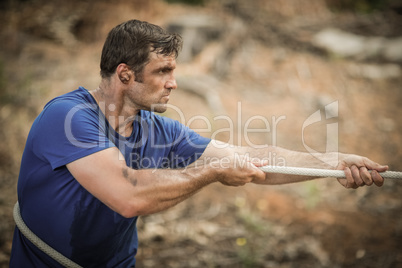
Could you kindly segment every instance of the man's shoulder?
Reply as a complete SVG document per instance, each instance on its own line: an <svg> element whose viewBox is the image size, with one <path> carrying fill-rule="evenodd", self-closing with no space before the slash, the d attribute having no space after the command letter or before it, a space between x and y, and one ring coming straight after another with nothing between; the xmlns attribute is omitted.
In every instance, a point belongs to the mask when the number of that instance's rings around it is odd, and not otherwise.
<svg viewBox="0 0 402 268"><path fill-rule="evenodd" d="M87 90L81 87L75 90L56 97L49 101L44 107L44 109L46 109L51 106L56 106L60 107L67 106L65 107L72 106L73 106L81 104L92 104L96 103L92 100L91 96Z"/></svg>
<svg viewBox="0 0 402 268"><path fill-rule="evenodd" d="M44 107L39 117L40 118L44 116L57 116L55 117L77 114L78 111L88 111L93 110L91 111L97 110L97 104L92 98L88 91L80 87L79 89L72 91L54 98L47 103Z"/></svg>

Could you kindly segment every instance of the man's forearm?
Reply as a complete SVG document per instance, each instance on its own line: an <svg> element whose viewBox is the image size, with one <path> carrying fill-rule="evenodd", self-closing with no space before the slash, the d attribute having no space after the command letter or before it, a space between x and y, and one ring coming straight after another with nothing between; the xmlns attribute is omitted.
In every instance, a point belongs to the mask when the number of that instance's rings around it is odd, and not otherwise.
<svg viewBox="0 0 402 268"><path fill-rule="evenodd" d="M193 167L185 169L155 169L133 170L127 167L123 171L124 176L134 187L135 191L133 194L133 202L138 204L133 204L132 208L136 208L132 212L133 216L150 214L165 210L185 200L196 193L204 187L216 181L216 173L213 169L206 167Z"/></svg>

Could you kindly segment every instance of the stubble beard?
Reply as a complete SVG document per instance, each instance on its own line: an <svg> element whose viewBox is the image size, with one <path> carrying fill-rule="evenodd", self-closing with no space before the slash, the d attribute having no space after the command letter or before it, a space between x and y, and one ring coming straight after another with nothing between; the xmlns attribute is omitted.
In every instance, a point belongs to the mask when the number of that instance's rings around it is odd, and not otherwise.
<svg viewBox="0 0 402 268"><path fill-rule="evenodd" d="M154 104L156 105L152 105L151 110L153 112L159 113L163 113L166 112L167 108L167 104Z"/></svg>

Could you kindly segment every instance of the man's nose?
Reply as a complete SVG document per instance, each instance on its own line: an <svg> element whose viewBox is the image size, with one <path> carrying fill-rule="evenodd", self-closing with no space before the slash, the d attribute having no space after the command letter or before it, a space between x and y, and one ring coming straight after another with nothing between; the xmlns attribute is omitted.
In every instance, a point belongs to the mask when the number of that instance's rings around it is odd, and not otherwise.
<svg viewBox="0 0 402 268"><path fill-rule="evenodd" d="M175 77L173 76L172 78L168 80L165 86L167 87L165 88L176 89L177 87L177 83Z"/></svg>

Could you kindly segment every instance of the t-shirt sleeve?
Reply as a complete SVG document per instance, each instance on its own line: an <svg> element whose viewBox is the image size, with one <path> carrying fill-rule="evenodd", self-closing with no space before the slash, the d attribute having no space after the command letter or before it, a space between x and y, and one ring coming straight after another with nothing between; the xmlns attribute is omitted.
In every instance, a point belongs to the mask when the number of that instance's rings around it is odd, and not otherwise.
<svg viewBox="0 0 402 268"><path fill-rule="evenodd" d="M71 162L83 157L114 146L107 137L104 124L94 104L78 104L72 101L59 101L48 104L34 123L33 127L34 133L33 141L34 151L43 161L48 161L53 169L63 166Z"/></svg>
<svg viewBox="0 0 402 268"><path fill-rule="evenodd" d="M199 158L205 150L207 146L211 140L208 138L202 136L194 131L188 127L174 120L167 120L173 137L173 144L172 149L170 155L170 166L173 168L181 168L191 164Z"/></svg>

